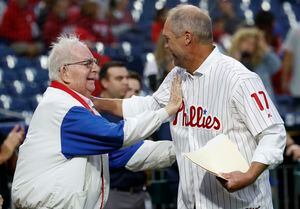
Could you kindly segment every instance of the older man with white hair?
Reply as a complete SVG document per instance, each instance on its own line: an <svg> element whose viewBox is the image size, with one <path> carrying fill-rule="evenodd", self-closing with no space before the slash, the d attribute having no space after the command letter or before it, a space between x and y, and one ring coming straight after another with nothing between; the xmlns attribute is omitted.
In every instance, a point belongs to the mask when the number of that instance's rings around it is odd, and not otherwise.
<svg viewBox="0 0 300 209"><path fill-rule="evenodd" d="M65 36L59 38L57 43L54 43L49 58L49 75L51 82L33 115L25 141L21 146L12 188L13 201L17 208L67 208L82 209L103 208L108 196L109 186L108 160L107 153L132 144L143 138L147 137L157 129L165 119L176 113L182 101L181 97L180 78L174 80L173 91L168 106L157 111L149 111L132 118L128 118L117 123L110 123L94 109L90 97L95 87L94 83L97 73L96 62L86 45L73 36ZM163 156L168 157L171 153L167 153ZM144 167L139 164L139 168Z"/></svg>

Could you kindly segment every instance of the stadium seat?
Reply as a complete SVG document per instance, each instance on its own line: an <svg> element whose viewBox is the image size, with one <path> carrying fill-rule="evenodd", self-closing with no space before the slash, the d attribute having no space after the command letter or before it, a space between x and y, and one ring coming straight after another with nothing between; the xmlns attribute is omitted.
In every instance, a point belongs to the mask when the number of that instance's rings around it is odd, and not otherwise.
<svg viewBox="0 0 300 209"><path fill-rule="evenodd" d="M33 66L32 65L32 60L28 58L24 57L18 57L17 55L16 59L16 63L15 66L16 70L22 70L26 68L27 67Z"/></svg>
<svg viewBox="0 0 300 209"><path fill-rule="evenodd" d="M29 67L24 68L22 71L18 72L20 73L20 79L24 82L34 82L36 81L37 71L35 68Z"/></svg>
<svg viewBox="0 0 300 209"><path fill-rule="evenodd" d="M8 109L10 109L12 100L10 96L8 95L3 94L1 95L0 96L1 108Z"/></svg>
<svg viewBox="0 0 300 209"><path fill-rule="evenodd" d="M4 83L5 84L10 84L14 81L19 79L18 74L14 69L2 69L0 72L1 76L0 81Z"/></svg>
<svg viewBox="0 0 300 209"><path fill-rule="evenodd" d="M0 44L0 57L4 57L8 55L15 55L14 51L10 47L5 44Z"/></svg>
<svg viewBox="0 0 300 209"><path fill-rule="evenodd" d="M8 91L6 85L3 85L1 81L0 83L0 95L7 94L8 94ZM0 75L0 77L1 77L1 76Z"/></svg>
<svg viewBox="0 0 300 209"><path fill-rule="evenodd" d="M33 95L30 99L31 107L33 111L35 110L38 104L42 98L42 94L35 94L37 95Z"/></svg>
<svg viewBox="0 0 300 209"><path fill-rule="evenodd" d="M31 105L30 100L25 97L26 98L20 97L12 97L11 103L10 106L10 110L18 112L27 111L32 111L32 109Z"/></svg>
<svg viewBox="0 0 300 209"><path fill-rule="evenodd" d="M29 97L33 95L39 94L42 93L42 89L41 89L39 84L35 82L24 82L24 89L22 93L22 96Z"/></svg>

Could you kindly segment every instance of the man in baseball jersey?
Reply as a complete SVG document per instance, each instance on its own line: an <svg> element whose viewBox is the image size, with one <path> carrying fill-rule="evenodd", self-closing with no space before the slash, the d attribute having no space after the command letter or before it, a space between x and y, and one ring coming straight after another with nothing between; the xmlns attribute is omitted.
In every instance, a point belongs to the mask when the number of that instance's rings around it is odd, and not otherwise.
<svg viewBox="0 0 300 209"><path fill-rule="evenodd" d="M182 102L181 98L180 79L176 78L174 84L173 92L169 103L166 107L156 111L149 111L134 117L114 123L110 122L101 116L93 107L90 97L95 88L95 80L97 73L96 61L87 46L75 37L63 37L54 44L49 56L49 75L51 82L33 115L25 141L20 147L19 157L12 187L13 201L17 208L22 208L91 209L95 208L102 209L108 196L109 186L108 159L108 153L135 143L140 139L148 136L156 130L166 118L176 113ZM148 160L136 155L143 147L146 158L152 158L150 154L153 150L153 143L147 147L143 146L139 147L135 154L131 152L122 161L138 169L147 168ZM160 153L155 152L156 158L160 156L169 162L168 151L164 156L162 149ZM155 162L163 163L164 159L159 159ZM146 164L145 166L139 164Z"/></svg>
<svg viewBox="0 0 300 209"><path fill-rule="evenodd" d="M170 95L170 85L174 76L179 74L182 78L183 102L176 116L171 123L171 132L175 147L176 156L179 168L180 178L178 197L178 209L212 209L222 208L231 209L262 208L273 209L268 168L282 162L286 135L283 122L268 95L258 75L250 71L238 61L222 54L213 44L211 19L206 12L192 5L180 5L170 10L164 26L163 35L166 40L166 45L173 57L175 67L167 76L159 88L152 96L144 97L134 97L123 100L115 100L115 104L108 107L107 101L103 100L94 101L98 109L109 110L116 114L123 114L125 118L136 114L147 109L158 109L166 104ZM211 139L222 133L226 134L237 147L250 166L249 170L244 173L236 171L222 174L228 181L220 181L214 176L192 163L184 157L183 153L191 152L202 147ZM112 110L111 106L120 107Z"/></svg>

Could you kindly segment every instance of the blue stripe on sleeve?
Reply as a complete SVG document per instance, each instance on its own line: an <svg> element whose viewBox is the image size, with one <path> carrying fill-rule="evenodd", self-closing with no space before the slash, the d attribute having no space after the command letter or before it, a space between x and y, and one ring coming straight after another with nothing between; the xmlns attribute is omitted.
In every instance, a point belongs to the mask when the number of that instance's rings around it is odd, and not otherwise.
<svg viewBox="0 0 300 209"><path fill-rule="evenodd" d="M137 143L119 150L109 153L109 165L110 169L115 169L125 167L125 166L130 159L141 146L144 142L145 141L141 141Z"/></svg>
<svg viewBox="0 0 300 209"><path fill-rule="evenodd" d="M122 120L117 123L111 123L104 118L100 116L93 114L85 108L76 106L71 108L67 113L64 118L62 122L61 129L61 145L62 153L66 158L70 158L75 156L92 155L101 154L111 152L119 149L122 147L124 138L124 121Z"/></svg>

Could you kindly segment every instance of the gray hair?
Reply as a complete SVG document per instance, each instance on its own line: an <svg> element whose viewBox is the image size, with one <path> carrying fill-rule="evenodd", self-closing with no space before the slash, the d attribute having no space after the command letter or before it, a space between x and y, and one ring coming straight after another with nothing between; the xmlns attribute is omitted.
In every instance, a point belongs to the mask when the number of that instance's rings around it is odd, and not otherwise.
<svg viewBox="0 0 300 209"><path fill-rule="evenodd" d="M72 55L72 50L75 46L80 45L87 46L82 42L75 36L77 35L69 34L67 35L63 35L57 38L57 42L52 43L51 50L48 60L49 76L49 77L51 81L55 80L59 80L60 78L59 70L63 65L74 61L74 57Z"/></svg>
<svg viewBox="0 0 300 209"><path fill-rule="evenodd" d="M179 36L183 33L188 30L190 31L197 36L198 40L202 43L212 43L213 39L212 30L212 22L206 10L204 10L192 5L182 4L177 6L169 11L168 18L170 19L173 33L177 36Z"/></svg>

